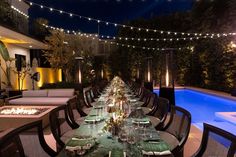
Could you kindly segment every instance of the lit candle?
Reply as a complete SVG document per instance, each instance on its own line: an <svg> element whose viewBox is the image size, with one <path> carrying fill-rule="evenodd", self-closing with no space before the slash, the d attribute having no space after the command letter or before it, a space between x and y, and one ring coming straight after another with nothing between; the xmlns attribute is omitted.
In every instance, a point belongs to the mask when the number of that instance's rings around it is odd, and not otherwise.
<svg viewBox="0 0 236 157"><path fill-rule="evenodd" d="M116 120L116 114L114 113L112 114L113 120Z"/></svg>

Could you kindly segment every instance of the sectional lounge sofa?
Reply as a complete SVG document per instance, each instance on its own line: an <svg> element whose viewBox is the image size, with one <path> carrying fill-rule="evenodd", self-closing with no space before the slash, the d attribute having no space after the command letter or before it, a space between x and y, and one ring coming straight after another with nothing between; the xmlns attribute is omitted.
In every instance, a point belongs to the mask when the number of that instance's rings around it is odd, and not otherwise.
<svg viewBox="0 0 236 157"><path fill-rule="evenodd" d="M9 105L37 105L54 106L58 106L66 104L70 101L74 100L74 99L76 100L75 90L73 89L49 89L47 90L33 90L23 91L22 96L15 97L14 99L11 99L8 101Z"/></svg>

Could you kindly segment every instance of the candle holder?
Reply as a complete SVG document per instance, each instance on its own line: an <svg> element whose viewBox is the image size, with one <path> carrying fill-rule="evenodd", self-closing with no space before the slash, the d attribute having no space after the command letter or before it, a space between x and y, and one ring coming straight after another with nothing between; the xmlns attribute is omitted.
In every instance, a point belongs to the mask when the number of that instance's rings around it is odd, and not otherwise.
<svg viewBox="0 0 236 157"><path fill-rule="evenodd" d="M173 51L171 50L168 51L170 52L166 52L161 55L161 59L162 63L160 81L160 85L159 96L164 98L168 99L171 105L175 105L175 96L174 83L174 79L173 56Z"/></svg>

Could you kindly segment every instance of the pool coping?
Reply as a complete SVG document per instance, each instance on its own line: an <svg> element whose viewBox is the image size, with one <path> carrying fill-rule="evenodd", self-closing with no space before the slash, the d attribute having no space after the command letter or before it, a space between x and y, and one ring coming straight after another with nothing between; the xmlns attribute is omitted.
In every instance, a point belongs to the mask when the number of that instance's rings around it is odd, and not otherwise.
<svg viewBox="0 0 236 157"><path fill-rule="evenodd" d="M177 86L179 87L175 87L175 89L188 89L204 93L211 95L216 96L223 98L228 99L235 101L236 101L236 97L232 96L231 95L231 94L224 92L213 90L201 88L189 86ZM159 87L155 87L154 89L159 89Z"/></svg>
<svg viewBox="0 0 236 157"><path fill-rule="evenodd" d="M194 87L190 87L188 86L183 89L189 89L201 92L215 96L220 96L218 97L229 99L235 101L236 101L236 97L232 96L231 95L231 94L224 92L218 91L207 89L200 88Z"/></svg>
<svg viewBox="0 0 236 157"><path fill-rule="evenodd" d="M215 115L217 117L231 123L235 125L236 125L236 112L216 112Z"/></svg>

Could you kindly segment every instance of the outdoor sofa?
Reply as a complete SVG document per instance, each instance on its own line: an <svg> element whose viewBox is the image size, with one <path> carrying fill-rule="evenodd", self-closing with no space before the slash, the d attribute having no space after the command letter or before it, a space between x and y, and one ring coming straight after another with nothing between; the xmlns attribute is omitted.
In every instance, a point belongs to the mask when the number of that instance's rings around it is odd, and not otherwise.
<svg viewBox="0 0 236 157"><path fill-rule="evenodd" d="M37 105L54 106L58 106L66 104L70 101L75 100L76 100L75 90L73 89L46 89L42 90L32 90L24 91L23 90L22 95L12 98L11 97L8 101L9 105Z"/></svg>

